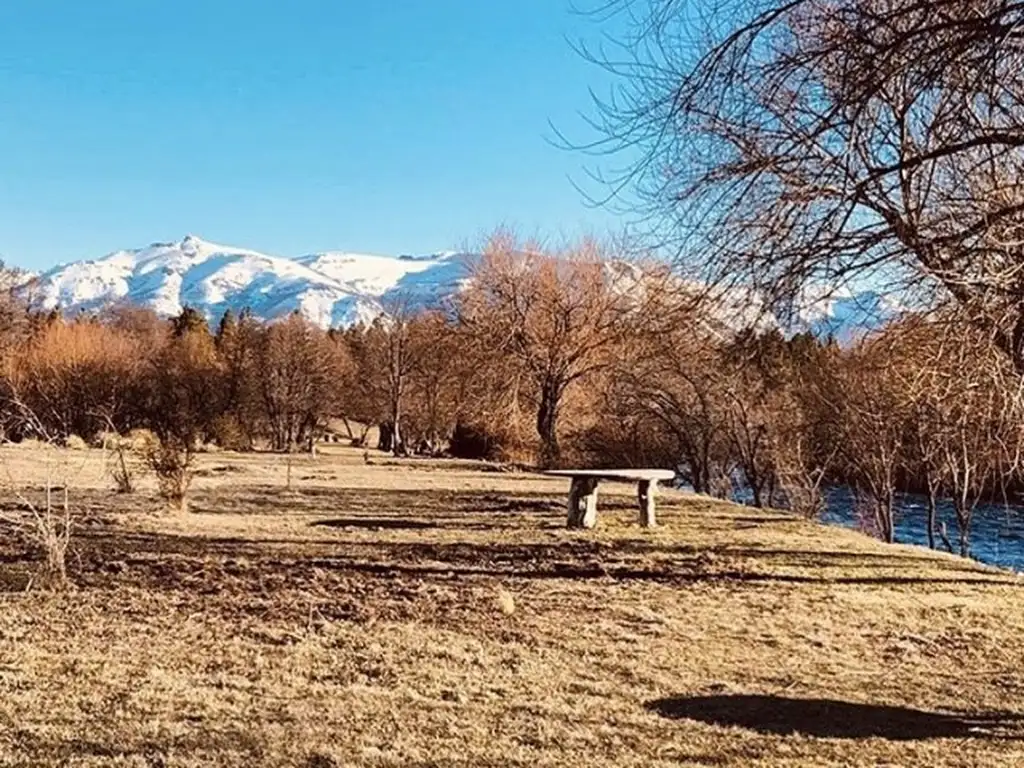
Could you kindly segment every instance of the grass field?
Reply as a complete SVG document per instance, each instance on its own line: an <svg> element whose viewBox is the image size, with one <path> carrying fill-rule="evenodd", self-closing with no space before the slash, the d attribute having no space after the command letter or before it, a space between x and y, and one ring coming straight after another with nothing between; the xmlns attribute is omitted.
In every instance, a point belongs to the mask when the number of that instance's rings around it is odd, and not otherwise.
<svg viewBox="0 0 1024 768"><path fill-rule="evenodd" d="M36 565L7 535L0 540L0 766L18 765L521 766L1024 766L1024 583L1013 575L919 549L878 544L856 533L820 527L775 514L673 493L660 497L660 528L647 532L636 526L632 487L602 486L601 520L595 532L564 530L565 482L452 462L365 462L361 451L333 447L316 458L296 458L290 492L282 457L205 454L188 516L163 515L149 485L131 497L109 493L97 451L63 454L76 470L76 501L85 510L70 564L76 590L58 596L23 590ZM10 482L32 488L44 477L38 449L18 447L0 451Z"/></svg>

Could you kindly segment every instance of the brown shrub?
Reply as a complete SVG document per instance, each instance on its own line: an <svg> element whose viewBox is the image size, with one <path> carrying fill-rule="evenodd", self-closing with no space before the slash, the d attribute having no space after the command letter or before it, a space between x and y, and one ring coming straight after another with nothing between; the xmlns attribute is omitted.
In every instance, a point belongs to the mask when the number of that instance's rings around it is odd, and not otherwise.
<svg viewBox="0 0 1024 768"><path fill-rule="evenodd" d="M165 500L172 511L184 513L188 511L187 495L194 475L194 462L195 452L192 446L172 438L161 440L154 438L149 440L143 451L143 456L148 466L156 475L160 495Z"/></svg>

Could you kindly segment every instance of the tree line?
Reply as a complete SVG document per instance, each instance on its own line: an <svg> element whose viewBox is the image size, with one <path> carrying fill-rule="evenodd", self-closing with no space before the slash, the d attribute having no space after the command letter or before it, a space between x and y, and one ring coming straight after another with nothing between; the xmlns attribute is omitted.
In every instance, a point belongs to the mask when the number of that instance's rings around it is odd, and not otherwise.
<svg viewBox="0 0 1024 768"><path fill-rule="evenodd" d="M785 506L810 517L821 514L825 488L838 483L854 488L866 527L892 542L897 492L918 491L930 500L929 538L943 537L934 515L938 499L952 499L958 529L954 548L968 553L973 512L985 499L1006 498L1021 486L1020 378L1008 357L968 320L951 311L908 316L848 346L805 333L787 336L771 325L736 327L659 264L623 261L591 241L554 253L503 235L493 238L453 301L429 312L397 300L375 322L325 332L296 314L268 323L228 310L213 327L193 308L165 321L146 309L120 308L73 318L8 306L2 330L2 423L8 440L45 435L60 440L145 429L152 433L151 464L172 478L170 496L183 501L192 455L207 443L233 450L308 451L331 427L356 444L365 444L370 427L379 427L379 448L398 454L443 454L536 464L637 465L672 468L697 491L726 498L742 487L755 506Z"/></svg>

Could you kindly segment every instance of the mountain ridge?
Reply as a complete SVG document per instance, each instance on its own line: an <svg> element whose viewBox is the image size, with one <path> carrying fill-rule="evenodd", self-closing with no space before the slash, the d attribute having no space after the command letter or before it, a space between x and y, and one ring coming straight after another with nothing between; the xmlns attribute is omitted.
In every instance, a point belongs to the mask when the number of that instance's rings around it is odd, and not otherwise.
<svg viewBox="0 0 1024 768"><path fill-rule="evenodd" d="M59 264L33 277L31 287L33 305L45 311L60 308L64 313L91 312L122 304L147 307L164 317L176 315L187 305L199 310L213 323L228 309L238 312L247 307L257 318L270 321L296 311L322 328L349 326L381 316L390 302L400 299L414 308L437 306L467 283L469 264L479 255L449 250L432 254L391 256L330 250L291 258L215 243L190 234L177 242L155 242L143 248L114 251L100 258ZM870 291L816 295L798 314L795 331L808 330L820 337L831 336L845 343L893 318L900 310L889 298ZM754 309L750 297L733 296L725 303L739 318Z"/></svg>
<svg viewBox="0 0 1024 768"><path fill-rule="evenodd" d="M261 320L272 320L296 311L323 328L343 326L370 321L382 313L388 300L400 294L423 307L456 290L466 271L460 260L467 255L450 251L419 256L386 256L330 251L287 258L245 248L218 244L190 234L178 242L155 242L143 248L114 251L100 258L60 264L34 277L31 288L34 305L44 310L60 309L70 314L124 304L146 307L165 317L177 315L185 305L198 309L213 321L227 309L238 311L246 307Z"/></svg>

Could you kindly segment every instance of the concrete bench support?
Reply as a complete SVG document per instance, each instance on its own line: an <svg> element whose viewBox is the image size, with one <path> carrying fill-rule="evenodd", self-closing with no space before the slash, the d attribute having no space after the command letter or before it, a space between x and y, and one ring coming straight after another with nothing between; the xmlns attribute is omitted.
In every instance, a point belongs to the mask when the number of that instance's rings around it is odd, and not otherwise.
<svg viewBox="0 0 1024 768"><path fill-rule="evenodd" d="M639 522L642 528L651 528L656 526L655 497L657 485L657 481L641 480L638 484Z"/></svg>
<svg viewBox="0 0 1024 768"><path fill-rule="evenodd" d="M567 527L577 529L589 529L595 527L597 519L598 480L594 478L572 478L569 495Z"/></svg>
<svg viewBox="0 0 1024 768"><path fill-rule="evenodd" d="M574 529L589 529L596 526L597 514L598 484L602 481L628 481L637 482L638 488L639 523L644 529L656 526L655 499L657 484L660 480L672 480L675 474L669 470L647 469L582 470L560 470L545 472L549 475L570 478L571 482L569 493L567 527Z"/></svg>

